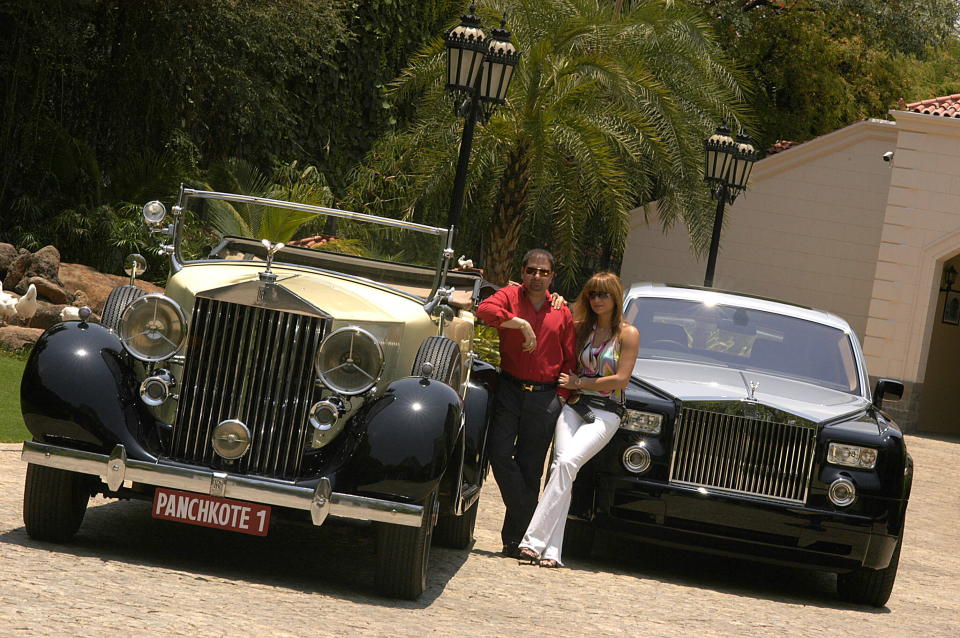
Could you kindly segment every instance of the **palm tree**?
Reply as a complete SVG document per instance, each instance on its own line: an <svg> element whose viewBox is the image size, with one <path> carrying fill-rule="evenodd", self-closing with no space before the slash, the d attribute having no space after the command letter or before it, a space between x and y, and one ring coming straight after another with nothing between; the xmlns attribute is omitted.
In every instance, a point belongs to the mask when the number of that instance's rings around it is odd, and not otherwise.
<svg viewBox="0 0 960 638"><path fill-rule="evenodd" d="M514 272L520 246L541 245L551 248L562 265L561 278L569 287L597 253L618 260L626 237L630 210L656 201L661 223L667 228L680 219L689 227L694 246L702 250L709 238L712 213L702 181L702 145L705 134L721 120L740 121L742 96L738 78L718 49L705 21L693 10L669 0L634 1L626 8L608 0L502 0L485 3L487 24L507 12L514 41L524 53L510 87L509 103L495 111L486 126L477 127L458 246L481 252L488 279L503 284ZM445 57L439 37L418 54L391 87L395 100L417 102L416 118L406 127L383 136L354 173L349 204L442 226L446 220L461 128L443 88Z"/></svg>

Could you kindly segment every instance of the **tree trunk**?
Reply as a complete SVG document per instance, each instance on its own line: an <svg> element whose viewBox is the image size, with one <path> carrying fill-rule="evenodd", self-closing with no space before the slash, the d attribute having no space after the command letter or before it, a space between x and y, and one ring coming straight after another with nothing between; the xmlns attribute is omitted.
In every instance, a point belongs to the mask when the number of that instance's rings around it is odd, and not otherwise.
<svg viewBox="0 0 960 638"><path fill-rule="evenodd" d="M522 227L525 203L528 195L531 176L530 172L529 141L520 139L515 149L510 152L501 180L501 184L492 216L490 229L484 253L484 266L486 279L498 285L506 285L511 278L516 278L514 259Z"/></svg>

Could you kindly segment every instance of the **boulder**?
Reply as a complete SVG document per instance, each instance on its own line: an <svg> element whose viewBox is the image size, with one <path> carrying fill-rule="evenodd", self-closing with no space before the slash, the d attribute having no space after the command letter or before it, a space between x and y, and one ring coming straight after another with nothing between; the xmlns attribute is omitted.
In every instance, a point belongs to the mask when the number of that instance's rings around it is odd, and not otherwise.
<svg viewBox="0 0 960 638"><path fill-rule="evenodd" d="M32 346L43 332L43 329L32 327L12 326L0 327L0 347L10 350L19 350L19 349Z"/></svg>
<svg viewBox="0 0 960 638"><path fill-rule="evenodd" d="M74 295L71 301L72 305L87 305L99 316L102 312L106 298L115 287L129 284L129 277L101 273L88 266L77 264L62 263L60 269L60 278L65 289ZM146 281L137 280L137 285L144 289L146 293L162 293L164 289Z"/></svg>
<svg viewBox="0 0 960 638"><path fill-rule="evenodd" d="M4 279L9 268L13 261L15 260L19 253L17 249L13 245L5 243L0 243L0 282Z"/></svg>
<svg viewBox="0 0 960 638"><path fill-rule="evenodd" d="M4 277L3 284L3 289L7 291L13 290L22 278L26 271L30 258L30 252L21 252L10 264Z"/></svg>
<svg viewBox="0 0 960 638"><path fill-rule="evenodd" d="M46 246L35 253L23 252L11 262L3 282L4 289L13 290L22 295L28 287L26 280L32 277L40 277L60 285L63 285L58 276L61 261L59 252L54 246Z"/></svg>
<svg viewBox="0 0 960 638"><path fill-rule="evenodd" d="M67 291L63 286L53 282L43 277L35 276L31 277L24 277L18 285L16 291L20 294L24 294L31 283L34 284L37 290L38 297L55 304L71 304L74 300L75 295Z"/></svg>

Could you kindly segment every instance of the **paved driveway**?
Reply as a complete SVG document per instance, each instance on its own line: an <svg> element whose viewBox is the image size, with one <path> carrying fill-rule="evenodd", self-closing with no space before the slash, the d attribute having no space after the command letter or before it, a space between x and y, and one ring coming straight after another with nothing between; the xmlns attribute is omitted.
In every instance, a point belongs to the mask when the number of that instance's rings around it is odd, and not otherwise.
<svg viewBox="0 0 960 638"><path fill-rule="evenodd" d="M960 636L960 442L911 435L907 440L917 468L898 580L887 608L879 610L840 603L834 598L834 577L609 540L593 561L571 561L568 569L550 570L524 566L498 556L498 524L503 509L492 479L483 491L475 546L468 552L434 550L428 591L418 603L387 601L372 594L374 547L369 528L308 528L277 525L265 539L152 520L147 503L93 502L78 536L69 546L30 541L22 527L20 508L24 471L17 445L0 446L0 636L83 636L140 635L163 636L596 636L890 636Z"/></svg>

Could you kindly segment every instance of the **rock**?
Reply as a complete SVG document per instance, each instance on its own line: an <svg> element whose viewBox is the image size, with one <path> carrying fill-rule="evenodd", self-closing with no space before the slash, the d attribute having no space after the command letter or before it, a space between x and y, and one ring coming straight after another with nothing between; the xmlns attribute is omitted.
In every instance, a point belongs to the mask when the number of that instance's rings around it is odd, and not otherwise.
<svg viewBox="0 0 960 638"><path fill-rule="evenodd" d="M4 279L10 266L19 254L17 250L12 244L0 243L0 282Z"/></svg>
<svg viewBox="0 0 960 638"><path fill-rule="evenodd" d="M42 277L35 276L33 277L24 277L19 283L16 291L21 294L25 294L26 290L30 284L35 285L39 297L55 304L69 304L73 302L75 294L67 291L63 286Z"/></svg>
<svg viewBox="0 0 960 638"><path fill-rule="evenodd" d="M8 290L14 290L22 295L29 285L23 280L33 277L41 277L62 286L58 275L60 266L60 253L54 246L47 246L34 253L23 251L10 264L3 281L3 287Z"/></svg>
<svg viewBox="0 0 960 638"><path fill-rule="evenodd" d="M5 290L14 290L16 286L22 278L25 273L30 260L30 252L21 252L10 264L8 268L2 284Z"/></svg>
<svg viewBox="0 0 960 638"><path fill-rule="evenodd" d="M7 326L0 328L0 347L10 350L17 350L27 347L32 347L43 332L43 329L33 327Z"/></svg>
<svg viewBox="0 0 960 638"><path fill-rule="evenodd" d="M74 294L73 305L87 305L99 316L102 312L106 298L115 287L129 284L129 277L103 274L88 266L77 264L62 263L60 269L60 278L66 290ZM137 280L137 285L144 289L146 293L163 293L163 288L141 280ZM77 304L81 294L85 302Z"/></svg>
<svg viewBox="0 0 960 638"><path fill-rule="evenodd" d="M55 304L43 301L39 301L36 313L29 323L29 327L45 330L60 322L60 314L65 306L64 304Z"/></svg>

